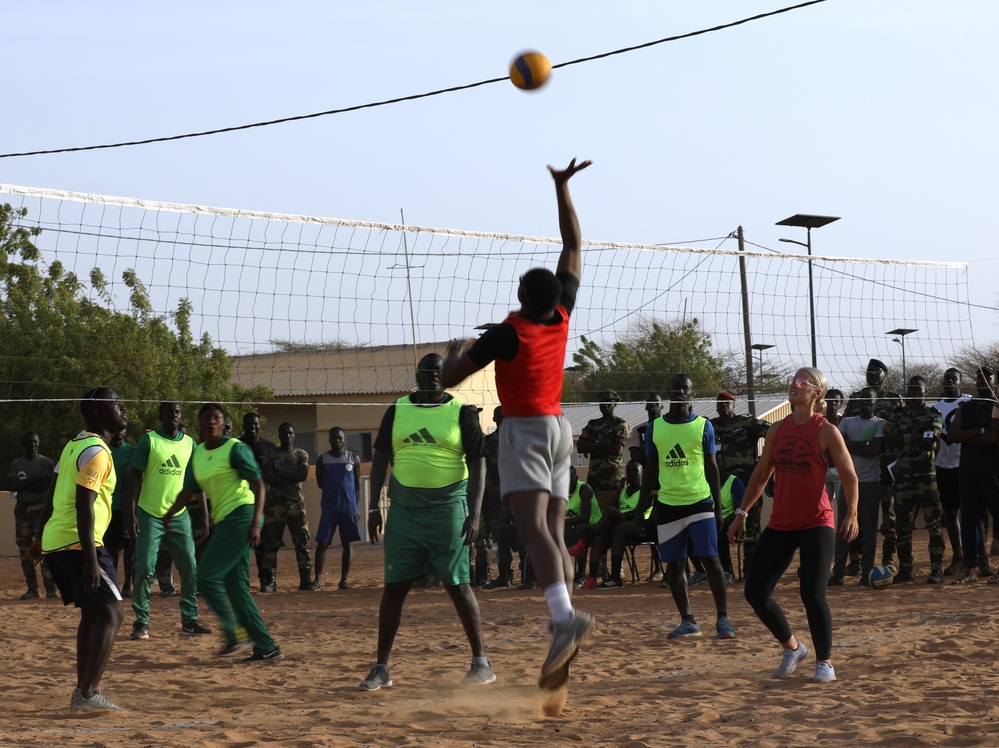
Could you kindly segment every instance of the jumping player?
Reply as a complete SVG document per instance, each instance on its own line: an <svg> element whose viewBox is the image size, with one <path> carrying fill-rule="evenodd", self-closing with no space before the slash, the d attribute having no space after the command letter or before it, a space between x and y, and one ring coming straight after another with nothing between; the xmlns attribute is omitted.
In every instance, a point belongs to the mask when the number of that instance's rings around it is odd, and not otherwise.
<svg viewBox="0 0 999 748"><path fill-rule="evenodd" d="M538 681L542 689L556 690L568 680L568 666L595 623L591 615L572 608L573 564L565 546L563 534L572 440L570 425L562 415L560 404L570 314L574 308L581 275L581 238L577 217L569 194L568 180L592 162L572 160L564 171L548 167L555 183L562 248L555 274L544 268L532 268L519 279L518 298L522 308L475 340L457 341L451 345L442 376L443 387L452 387L495 360L497 389L505 421L500 433L500 455L501 493L509 502L552 615L552 642Z"/></svg>

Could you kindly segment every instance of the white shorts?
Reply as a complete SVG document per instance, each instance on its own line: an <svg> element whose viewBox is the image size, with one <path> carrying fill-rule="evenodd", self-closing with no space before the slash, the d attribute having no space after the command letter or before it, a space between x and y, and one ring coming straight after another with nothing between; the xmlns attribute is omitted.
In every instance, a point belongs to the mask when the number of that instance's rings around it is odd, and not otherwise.
<svg viewBox="0 0 999 748"><path fill-rule="evenodd" d="M512 493L547 491L551 496L565 499L568 495L570 460L572 445L571 426L563 416L542 415L538 416L505 416L499 431L499 451L498 462L501 495L506 496Z"/></svg>

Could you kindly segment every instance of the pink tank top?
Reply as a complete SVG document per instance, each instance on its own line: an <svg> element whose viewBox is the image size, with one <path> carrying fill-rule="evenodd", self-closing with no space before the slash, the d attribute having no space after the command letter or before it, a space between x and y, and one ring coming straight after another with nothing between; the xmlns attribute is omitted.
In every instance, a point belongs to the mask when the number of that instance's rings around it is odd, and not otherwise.
<svg viewBox="0 0 999 748"><path fill-rule="evenodd" d="M828 463L819 446L819 432L826 420L823 416L815 414L807 423L796 425L790 416L786 417L778 427L772 444L775 467L775 492L773 510L767 526L775 530L798 530L824 526L835 528L834 515L825 487Z"/></svg>

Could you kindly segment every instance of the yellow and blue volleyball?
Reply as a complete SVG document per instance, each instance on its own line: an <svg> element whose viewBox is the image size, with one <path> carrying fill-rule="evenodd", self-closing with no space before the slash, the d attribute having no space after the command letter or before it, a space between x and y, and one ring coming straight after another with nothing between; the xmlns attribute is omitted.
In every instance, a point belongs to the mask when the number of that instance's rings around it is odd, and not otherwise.
<svg viewBox="0 0 999 748"><path fill-rule="evenodd" d="M892 567L883 565L877 565L870 570L868 580L871 586L876 589L885 589L891 585L894 579L895 572Z"/></svg>
<svg viewBox="0 0 999 748"><path fill-rule="evenodd" d="M535 90L540 88L548 81L552 68L550 61L544 54L535 50L525 50L517 55L511 62L509 76L513 84L518 88L524 90Z"/></svg>

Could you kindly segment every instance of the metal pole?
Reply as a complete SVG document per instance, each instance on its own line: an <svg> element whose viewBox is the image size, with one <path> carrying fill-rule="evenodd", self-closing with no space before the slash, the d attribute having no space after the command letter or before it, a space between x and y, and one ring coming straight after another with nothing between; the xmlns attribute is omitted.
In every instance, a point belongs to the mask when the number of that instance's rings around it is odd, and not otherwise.
<svg viewBox="0 0 999 748"><path fill-rule="evenodd" d="M811 242L810 238L811 228L807 227L807 234L808 274L809 301L810 315L811 345L811 364L812 368L817 368L817 353L816 330L814 303L813 278Z"/></svg>
<svg viewBox="0 0 999 748"><path fill-rule="evenodd" d="M902 359L903 388L907 388L906 367L905 344L905 335L901 335Z"/></svg>
<svg viewBox="0 0 999 748"><path fill-rule="evenodd" d="M746 271L745 258L743 254L745 250L743 228L740 224L737 231L738 247L740 254L739 259L743 320L748 402L749 413L752 417L756 416L755 386L752 355L751 329L749 311L748 285Z"/></svg>

